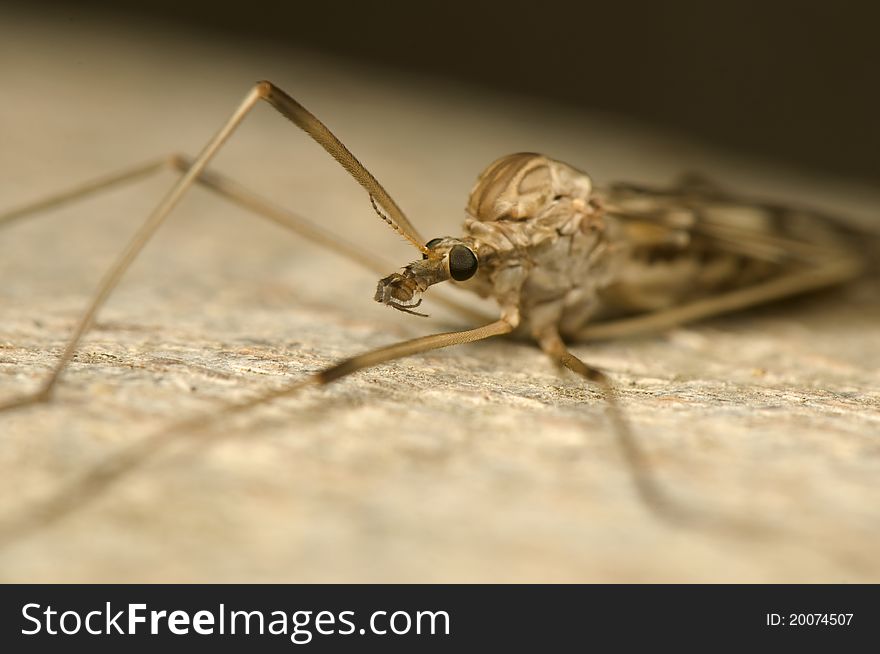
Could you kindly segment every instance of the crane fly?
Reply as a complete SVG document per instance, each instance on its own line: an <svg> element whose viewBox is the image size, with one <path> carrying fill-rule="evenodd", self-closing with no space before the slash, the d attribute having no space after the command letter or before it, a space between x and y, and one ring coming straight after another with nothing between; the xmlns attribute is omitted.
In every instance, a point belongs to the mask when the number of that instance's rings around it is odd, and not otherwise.
<svg viewBox="0 0 880 654"><path fill-rule="evenodd" d="M171 156L102 178L0 215L0 226L167 167L177 168L182 175L141 226L106 273L46 381L34 393L7 400L0 411L49 401L63 372L101 308L141 251L190 187L199 184L381 274L373 299L398 311L417 315L430 286L447 283L496 301L499 316L475 328L420 337L357 355L282 387L220 410L222 415L244 411L311 386L324 385L367 367L427 351L508 334L532 339L553 361L600 388L604 397L610 421L641 499L658 515L691 525L735 523L671 501L653 476L607 375L570 353L566 342L607 338L660 329L845 282L859 275L868 261L850 234L829 217L816 212L742 198L694 175L663 189L624 184L596 187L587 174L570 165L539 154L520 153L499 157L480 174L470 194L462 235L424 239L381 184L322 122L277 86L265 81L257 83L197 157ZM320 144L365 190L375 213L417 251L414 260L391 274L371 254L251 192L206 167L252 109L263 100ZM130 446L55 495L17 524L22 529L52 522L98 493L182 431L199 430L218 416L214 413L185 420ZM464 305L444 297L437 299L472 320L478 316Z"/></svg>

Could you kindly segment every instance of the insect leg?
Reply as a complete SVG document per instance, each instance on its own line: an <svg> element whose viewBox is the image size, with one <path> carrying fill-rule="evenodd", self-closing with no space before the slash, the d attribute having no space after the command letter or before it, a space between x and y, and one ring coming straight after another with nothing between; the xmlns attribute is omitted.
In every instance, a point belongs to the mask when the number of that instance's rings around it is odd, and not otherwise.
<svg viewBox="0 0 880 654"><path fill-rule="evenodd" d="M630 471L635 488L640 498L652 513L667 522L677 526L702 529L740 536L765 537L772 532L767 526L738 516L723 516L701 511L694 507L681 505L667 494L653 473L649 461L624 415L618 400L618 395L610 379L604 372L585 363L568 350L556 331L543 334L539 341L540 346L552 359L600 388L606 402L608 416L619 447Z"/></svg>
<svg viewBox="0 0 880 654"><path fill-rule="evenodd" d="M313 222L262 197L216 171L204 170L196 179L197 183L226 199L293 232L322 247L360 265L374 273L384 276L395 265ZM0 228L24 219L32 217L105 190L138 180L168 168L184 174L193 165L192 158L179 154L172 154L93 179L24 205L0 212ZM445 295L440 288L433 293L434 300L473 322L485 322L491 318Z"/></svg>
<svg viewBox="0 0 880 654"><path fill-rule="evenodd" d="M101 191L146 177L169 166L171 162L167 156L121 170L115 173L96 178L24 205L0 212L0 228L19 220L42 213Z"/></svg>
<svg viewBox="0 0 880 654"><path fill-rule="evenodd" d="M647 459L622 412L614 386L604 372L583 362L568 350L558 333L554 331L544 334L539 340L539 345L554 361L598 386L601 390L608 407L607 413L621 450L632 474L635 487L643 501L651 508L666 516L673 509L673 505L666 496L653 476Z"/></svg>
<svg viewBox="0 0 880 654"><path fill-rule="evenodd" d="M222 146L231 136L247 115L262 99L303 130L337 160L388 214L379 214L393 229L402 235L424 254L428 252L423 240L384 188L324 124L291 97L271 83L264 81L253 86L238 107L196 158L192 165L181 177L137 231L102 279L95 294L77 324L68 342L48 378L35 393L12 399L0 404L0 411L22 407L49 400L60 376L72 358L82 338L92 325L98 312L147 243Z"/></svg>
<svg viewBox="0 0 880 654"><path fill-rule="evenodd" d="M197 416L176 423L125 447L72 482L63 486L42 502L25 508L20 514L0 523L0 545L20 538L52 524L88 503L125 475L157 455L170 443L180 438L207 436L206 428L232 416L279 399L292 396L306 387L326 385L358 371L397 359L435 349L477 341L511 332L514 327L511 322L504 318L475 329L429 335L379 348L347 359L305 378L211 413Z"/></svg>
<svg viewBox="0 0 880 654"><path fill-rule="evenodd" d="M576 340L603 340L668 329L681 324L743 309L834 285L853 279L859 275L864 267L860 261L843 257L832 257L813 268L792 273L747 287L736 289L694 301L690 303L634 317L588 325L572 336Z"/></svg>
<svg viewBox="0 0 880 654"><path fill-rule="evenodd" d="M321 246L349 259L382 276L394 265L379 258L312 222L263 198L239 185L229 178L211 170L203 170L194 181L230 201L302 236ZM124 169L115 173L90 180L19 207L0 212L0 228L26 218L35 216L102 191L134 181L165 169L169 169L184 174L193 166L192 158L180 154L167 156Z"/></svg>
<svg viewBox="0 0 880 654"><path fill-rule="evenodd" d="M254 86L230 118L209 142L198 157L195 164L181 177L137 231L102 279L94 296L78 322L71 337L48 378L35 393L12 399L0 405L0 411L17 408L49 400L61 374L73 356L82 338L91 326L100 308L111 294L135 259L185 193L192 185L194 180L260 99L259 89Z"/></svg>
<svg viewBox="0 0 880 654"><path fill-rule="evenodd" d="M374 254L313 222L306 219L274 203L237 183L233 180L215 171L205 169L197 179L200 184L235 204L286 228L324 248L358 264L374 273L385 276L389 270L396 268L396 264L387 262ZM478 323L485 322L491 318L444 294L442 289L435 289L432 295L432 301L443 305L465 318ZM178 155L173 162L178 169L185 171L192 164L188 158Z"/></svg>

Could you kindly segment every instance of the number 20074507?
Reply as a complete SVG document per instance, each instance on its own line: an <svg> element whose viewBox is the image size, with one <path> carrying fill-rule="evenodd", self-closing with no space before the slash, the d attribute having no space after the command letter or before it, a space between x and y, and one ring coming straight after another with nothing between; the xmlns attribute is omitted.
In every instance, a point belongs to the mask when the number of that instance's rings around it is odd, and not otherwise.
<svg viewBox="0 0 880 654"><path fill-rule="evenodd" d="M792 613L787 615L783 615L776 613L768 613L766 616L766 625L771 626L846 626L851 624L854 614L850 613L828 614L830 613Z"/></svg>

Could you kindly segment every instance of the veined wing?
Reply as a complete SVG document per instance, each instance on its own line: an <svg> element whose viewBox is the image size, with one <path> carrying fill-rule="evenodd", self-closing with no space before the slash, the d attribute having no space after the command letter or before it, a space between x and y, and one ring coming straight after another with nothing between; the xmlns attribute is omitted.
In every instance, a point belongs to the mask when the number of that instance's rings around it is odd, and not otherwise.
<svg viewBox="0 0 880 654"><path fill-rule="evenodd" d="M842 223L820 212L739 197L691 175L670 188L659 189L629 184L615 184L596 192L605 209L613 244L625 252L614 282L602 293L603 319L671 309L707 298L753 288L770 288L769 292L753 294L751 305L841 282L857 276L865 267L866 257L852 231ZM797 284L779 283L794 276L803 280Z"/></svg>

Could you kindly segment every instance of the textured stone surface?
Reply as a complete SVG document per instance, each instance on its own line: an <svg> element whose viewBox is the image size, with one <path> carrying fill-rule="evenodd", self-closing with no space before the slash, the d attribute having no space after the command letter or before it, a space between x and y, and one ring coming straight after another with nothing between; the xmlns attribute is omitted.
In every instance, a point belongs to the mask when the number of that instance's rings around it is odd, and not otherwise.
<svg viewBox="0 0 880 654"><path fill-rule="evenodd" d="M503 340L439 351L390 364L245 414L225 418L201 435L182 433L154 450L154 456L51 525L21 535L14 526L66 484L163 427L301 377L347 355L405 338L469 325L426 299L429 321L395 313L371 301L376 277L198 190L186 199L105 308L60 386L56 403L0 415L0 581L880 581L880 290L873 280L803 299L638 339L576 347L574 352L609 372L621 390L623 405L664 486L682 502L745 513L779 525L784 536L758 541L676 528L657 520L636 497L594 391L556 370L535 347ZM65 27L8 14L0 24L0 65L6 96L0 110L0 206L12 206L75 182L165 153L198 151L255 79L271 78L322 117L385 184L427 237L457 233L470 183L484 165L502 153L537 149L590 171L599 180L666 181L683 169L697 169L742 188L829 207L876 224L880 198L869 191L735 160L637 128L512 98L495 98L414 78L397 78L300 53L221 43L192 43L175 34L128 35L90 22ZM0 231L0 392L4 398L34 387L46 374L103 270L173 177L167 174ZM414 253L374 217L362 191L312 143L262 107L220 156L215 168L403 265Z"/></svg>

